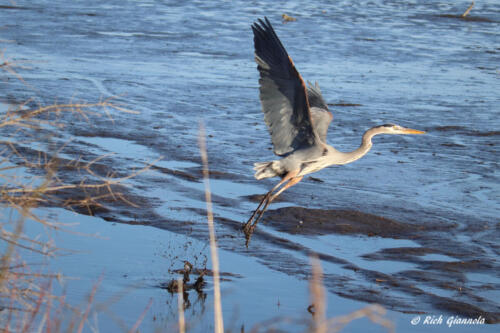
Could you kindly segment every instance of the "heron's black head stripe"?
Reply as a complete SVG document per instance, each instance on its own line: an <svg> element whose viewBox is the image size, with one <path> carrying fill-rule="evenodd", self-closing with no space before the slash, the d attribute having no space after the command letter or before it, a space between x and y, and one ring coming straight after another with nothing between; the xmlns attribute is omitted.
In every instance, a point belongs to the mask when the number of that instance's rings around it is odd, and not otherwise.
<svg viewBox="0 0 500 333"><path fill-rule="evenodd" d="M381 126L376 126L376 128L387 127L385 128L390 128L395 126L397 125L390 123L386 123L388 124L379 125Z"/></svg>

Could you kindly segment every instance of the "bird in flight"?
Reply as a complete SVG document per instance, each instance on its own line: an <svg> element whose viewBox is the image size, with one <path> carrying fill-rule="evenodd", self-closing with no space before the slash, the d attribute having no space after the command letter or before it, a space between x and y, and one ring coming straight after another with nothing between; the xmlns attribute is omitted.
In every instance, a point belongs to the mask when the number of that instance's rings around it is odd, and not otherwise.
<svg viewBox="0 0 500 333"><path fill-rule="evenodd" d="M301 181L304 175L315 172L332 165L341 165L353 162L365 155L372 148L372 138L379 134L422 134L426 132L391 124L387 124L371 128L364 133L360 147L351 152L341 152L326 143L328 127L333 118L323 97L317 83L306 85L304 81L275 32L268 19L260 20L252 25L254 37L255 58L260 76L260 99L265 121L270 133L275 154L282 159L265 162L258 162L254 164L255 178L259 180L278 176L282 179L266 194L243 228L248 240L271 202L279 196L282 192Z"/></svg>

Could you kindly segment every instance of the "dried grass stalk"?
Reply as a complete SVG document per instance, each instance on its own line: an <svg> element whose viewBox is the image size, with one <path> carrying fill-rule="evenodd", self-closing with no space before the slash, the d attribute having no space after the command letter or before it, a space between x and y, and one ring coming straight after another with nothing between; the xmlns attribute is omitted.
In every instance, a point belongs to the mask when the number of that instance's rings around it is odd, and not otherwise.
<svg viewBox="0 0 500 333"><path fill-rule="evenodd" d="M474 6L475 2L474 4L474 1L472 1L471 5L468 7L466 11L462 14L462 18L465 18L470 12Z"/></svg>
<svg viewBox="0 0 500 333"><path fill-rule="evenodd" d="M314 255L315 256L311 256L312 276L310 282L310 292L311 302L314 308L314 333L327 333L326 318L326 303L325 290L323 284L323 273L318 257Z"/></svg>
<svg viewBox="0 0 500 333"><path fill-rule="evenodd" d="M182 278L178 278L177 282L178 288L178 308L179 320L178 318L179 326L179 333L185 333L185 327L184 306L184 301L183 297L184 291L184 283Z"/></svg>
<svg viewBox="0 0 500 333"><path fill-rule="evenodd" d="M203 165L203 177L205 188L205 196L207 208L207 217L210 241L210 247L214 285L214 333L224 333L224 328L222 310L221 301L220 286L219 263L215 233L211 195L209 177L208 161L206 148L205 135L205 130L203 124L200 122L199 135L199 140L200 152Z"/></svg>

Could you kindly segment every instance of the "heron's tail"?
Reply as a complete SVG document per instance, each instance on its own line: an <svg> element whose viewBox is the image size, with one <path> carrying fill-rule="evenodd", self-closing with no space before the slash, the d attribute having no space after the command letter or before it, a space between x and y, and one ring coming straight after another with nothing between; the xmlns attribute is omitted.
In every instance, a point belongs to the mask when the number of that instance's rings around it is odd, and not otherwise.
<svg viewBox="0 0 500 333"><path fill-rule="evenodd" d="M254 164L254 170L256 170L254 177L257 179L269 178L277 176L281 176L284 172L284 170L282 166L281 165L280 161L271 161L269 162L258 162Z"/></svg>

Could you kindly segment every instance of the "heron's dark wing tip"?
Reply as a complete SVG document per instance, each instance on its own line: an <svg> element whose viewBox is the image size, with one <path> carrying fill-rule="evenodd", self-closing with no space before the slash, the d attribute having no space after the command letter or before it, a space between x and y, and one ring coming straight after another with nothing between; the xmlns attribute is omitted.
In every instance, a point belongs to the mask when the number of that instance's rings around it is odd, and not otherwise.
<svg viewBox="0 0 500 333"><path fill-rule="evenodd" d="M269 128L276 154L282 155L298 148L313 144L315 137L308 100L306 85L273 28L268 18L258 19L252 26L254 37L255 54L260 74L260 97L266 122Z"/></svg>

